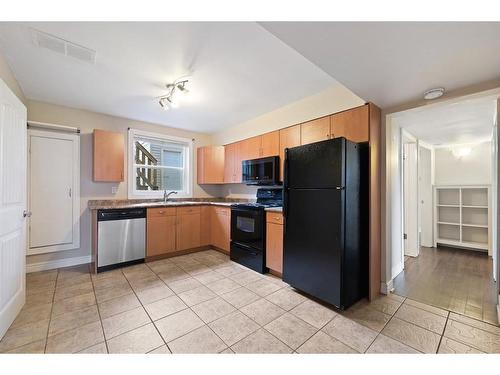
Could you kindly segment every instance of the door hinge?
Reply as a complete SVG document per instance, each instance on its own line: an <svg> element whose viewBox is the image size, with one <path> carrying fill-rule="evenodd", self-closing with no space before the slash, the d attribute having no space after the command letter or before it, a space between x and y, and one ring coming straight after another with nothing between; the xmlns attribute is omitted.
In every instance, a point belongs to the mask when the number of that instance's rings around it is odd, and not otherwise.
<svg viewBox="0 0 500 375"><path fill-rule="evenodd" d="M407 235L405 232L403 235L403 239L406 240L407 240Z"/></svg>

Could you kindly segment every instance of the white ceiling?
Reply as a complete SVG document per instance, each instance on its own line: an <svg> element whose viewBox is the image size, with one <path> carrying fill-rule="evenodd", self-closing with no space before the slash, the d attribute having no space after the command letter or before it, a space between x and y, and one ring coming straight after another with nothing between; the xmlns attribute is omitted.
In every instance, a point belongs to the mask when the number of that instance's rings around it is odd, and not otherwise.
<svg viewBox="0 0 500 375"><path fill-rule="evenodd" d="M397 125L402 127L419 139L431 144L436 145L464 144L481 142L491 140L496 110L496 103L498 95L464 100L452 103L441 103L426 107L423 107L394 114L393 118Z"/></svg>
<svg viewBox="0 0 500 375"><path fill-rule="evenodd" d="M245 121L292 102L319 92L338 82L256 23L148 23L144 22L128 23L56 23L0 23L0 50L5 56L26 96L32 99L191 130L212 133ZM96 66L48 50L36 47L32 41L30 27L46 32L80 45L96 50ZM163 85L187 74L193 77L191 100L179 108L166 112L161 109L155 97L165 93Z"/></svg>
<svg viewBox="0 0 500 375"><path fill-rule="evenodd" d="M406 102L422 98L423 92L430 88L441 87L451 90L494 79L500 78L500 22L489 23L429 22L285 22L263 22L262 26L292 47L363 99L374 103L383 108L387 108Z"/></svg>

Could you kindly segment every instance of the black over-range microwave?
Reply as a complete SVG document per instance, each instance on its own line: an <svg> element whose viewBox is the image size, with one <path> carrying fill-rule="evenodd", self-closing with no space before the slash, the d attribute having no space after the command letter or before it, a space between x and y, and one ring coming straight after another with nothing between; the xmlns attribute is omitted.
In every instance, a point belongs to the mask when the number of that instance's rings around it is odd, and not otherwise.
<svg viewBox="0 0 500 375"><path fill-rule="evenodd" d="M277 185L279 182L279 156L271 156L273 157L268 157L249 160L244 160L242 163L242 182L248 185Z"/></svg>

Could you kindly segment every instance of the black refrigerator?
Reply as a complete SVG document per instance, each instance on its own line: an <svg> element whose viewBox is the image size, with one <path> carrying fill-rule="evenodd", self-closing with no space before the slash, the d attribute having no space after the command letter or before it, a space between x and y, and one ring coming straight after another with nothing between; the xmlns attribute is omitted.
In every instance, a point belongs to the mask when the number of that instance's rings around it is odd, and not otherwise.
<svg viewBox="0 0 500 375"><path fill-rule="evenodd" d="M345 309L367 295L368 285L368 161L368 143L352 143L344 138L336 138L285 150L284 200L283 204L284 228L283 280L295 288L341 309Z"/></svg>

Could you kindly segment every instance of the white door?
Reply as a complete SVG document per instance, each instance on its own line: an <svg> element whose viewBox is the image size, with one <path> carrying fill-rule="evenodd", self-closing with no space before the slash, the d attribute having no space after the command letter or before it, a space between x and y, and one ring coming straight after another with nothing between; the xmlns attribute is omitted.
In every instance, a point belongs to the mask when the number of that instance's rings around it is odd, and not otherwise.
<svg viewBox="0 0 500 375"><path fill-rule="evenodd" d="M27 156L26 152L27 136L27 115L26 108L10 90L2 80L0 80L0 338L2 337L17 315L25 302L25 267L26 245L26 221L22 213L26 208L26 176Z"/></svg>
<svg viewBox="0 0 500 375"><path fill-rule="evenodd" d="M29 206L32 213L29 224L29 247L28 254L36 254L71 249L79 247L79 141L78 135L30 129L29 134Z"/></svg>
<svg viewBox="0 0 500 375"><path fill-rule="evenodd" d="M432 185L432 154L431 150L425 147L419 146L419 158L418 162L419 174L419 189L418 193L419 195L420 213L419 217L420 225L420 242L421 246L429 247L433 247L433 205L432 198L433 194Z"/></svg>
<svg viewBox="0 0 500 375"><path fill-rule="evenodd" d="M404 255L415 257L419 255L418 240L418 199L417 158L417 147L416 143L405 143L403 146L404 157L403 164L403 182L404 204Z"/></svg>

